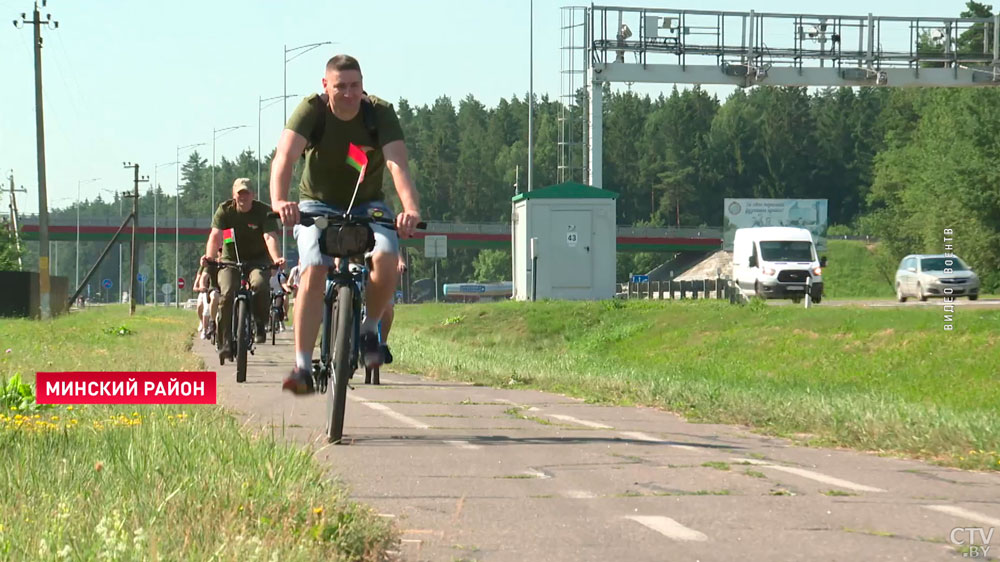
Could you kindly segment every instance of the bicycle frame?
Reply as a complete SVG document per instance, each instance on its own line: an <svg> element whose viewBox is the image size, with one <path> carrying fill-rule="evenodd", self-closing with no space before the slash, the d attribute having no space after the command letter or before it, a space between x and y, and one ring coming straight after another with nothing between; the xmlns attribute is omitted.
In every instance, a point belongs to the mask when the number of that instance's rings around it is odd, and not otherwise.
<svg viewBox="0 0 1000 562"><path fill-rule="evenodd" d="M254 337L256 328L253 313L253 292L250 288L247 268L240 266L240 286L235 293L231 312L232 317L230 326L229 335L231 349L235 351L237 343L238 323L238 313L239 307L236 305L241 301L246 302L251 320L247 335L250 341L246 344L249 351L252 355L254 348ZM219 342L219 347L221 350L221 342ZM227 267L234 267L236 266L230 265Z"/></svg>
<svg viewBox="0 0 1000 562"><path fill-rule="evenodd" d="M360 312L364 301L365 290L368 280L369 271L366 265L351 262L347 258L339 259L339 265L329 267L325 288L319 372L321 389L325 391L329 377L332 373L332 351L331 347L332 333L335 321L332 315L338 287L346 285L351 287L352 299L351 305L354 310L352 326L352 348L350 362L352 372L358 368L359 362L359 344L361 320Z"/></svg>

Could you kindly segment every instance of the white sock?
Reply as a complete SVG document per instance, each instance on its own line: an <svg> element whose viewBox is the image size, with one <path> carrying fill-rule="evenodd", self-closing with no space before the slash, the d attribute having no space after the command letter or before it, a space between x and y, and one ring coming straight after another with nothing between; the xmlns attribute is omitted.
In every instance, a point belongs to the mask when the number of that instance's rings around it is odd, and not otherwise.
<svg viewBox="0 0 1000 562"><path fill-rule="evenodd" d="M369 316L365 318L361 325L360 330L361 333L373 333L377 332L378 326L378 319Z"/></svg>
<svg viewBox="0 0 1000 562"><path fill-rule="evenodd" d="M312 365L312 351L311 350L307 351L296 351L296 367L307 371L311 371Z"/></svg>

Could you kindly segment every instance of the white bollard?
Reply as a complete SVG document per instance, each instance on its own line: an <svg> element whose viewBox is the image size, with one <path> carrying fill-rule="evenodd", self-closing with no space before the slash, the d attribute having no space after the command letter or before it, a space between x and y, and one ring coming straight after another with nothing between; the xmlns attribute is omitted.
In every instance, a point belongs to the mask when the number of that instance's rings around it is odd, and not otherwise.
<svg viewBox="0 0 1000 562"><path fill-rule="evenodd" d="M805 305L804 305L806 309L811 308L811 298L812 276L811 272L807 278L806 293L804 301L805 301Z"/></svg>

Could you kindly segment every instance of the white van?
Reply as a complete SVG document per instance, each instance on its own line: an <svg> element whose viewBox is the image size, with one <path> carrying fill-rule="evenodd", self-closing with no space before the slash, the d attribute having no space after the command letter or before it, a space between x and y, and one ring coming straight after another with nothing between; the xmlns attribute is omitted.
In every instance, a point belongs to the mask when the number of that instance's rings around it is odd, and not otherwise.
<svg viewBox="0 0 1000 562"><path fill-rule="evenodd" d="M808 229L792 227L756 227L739 229L735 231L732 276L744 294L770 299L790 299L798 303L806 294L808 279L812 280L811 296L814 303L820 303L823 291L822 269L826 264L826 257L818 258L812 236Z"/></svg>

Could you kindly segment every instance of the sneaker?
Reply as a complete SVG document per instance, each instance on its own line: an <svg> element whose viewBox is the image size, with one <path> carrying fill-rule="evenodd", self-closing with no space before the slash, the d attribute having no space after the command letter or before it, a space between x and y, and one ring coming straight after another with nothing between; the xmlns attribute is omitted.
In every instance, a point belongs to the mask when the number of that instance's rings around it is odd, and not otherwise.
<svg viewBox="0 0 1000 562"><path fill-rule="evenodd" d="M291 373L284 381L282 385L283 390L287 390L297 395L307 395L315 392L312 375L307 370L294 368Z"/></svg>
<svg viewBox="0 0 1000 562"><path fill-rule="evenodd" d="M393 357L391 353L387 344L381 344L381 350L383 357L383 364L391 364L393 361Z"/></svg>
<svg viewBox="0 0 1000 562"><path fill-rule="evenodd" d="M365 366L369 368L375 368L383 364L384 360L380 343L379 343L377 334L373 332L367 332L361 334L359 342L362 355Z"/></svg>
<svg viewBox="0 0 1000 562"><path fill-rule="evenodd" d="M263 324L258 324L255 336L255 343L264 343L266 340L266 326Z"/></svg>

